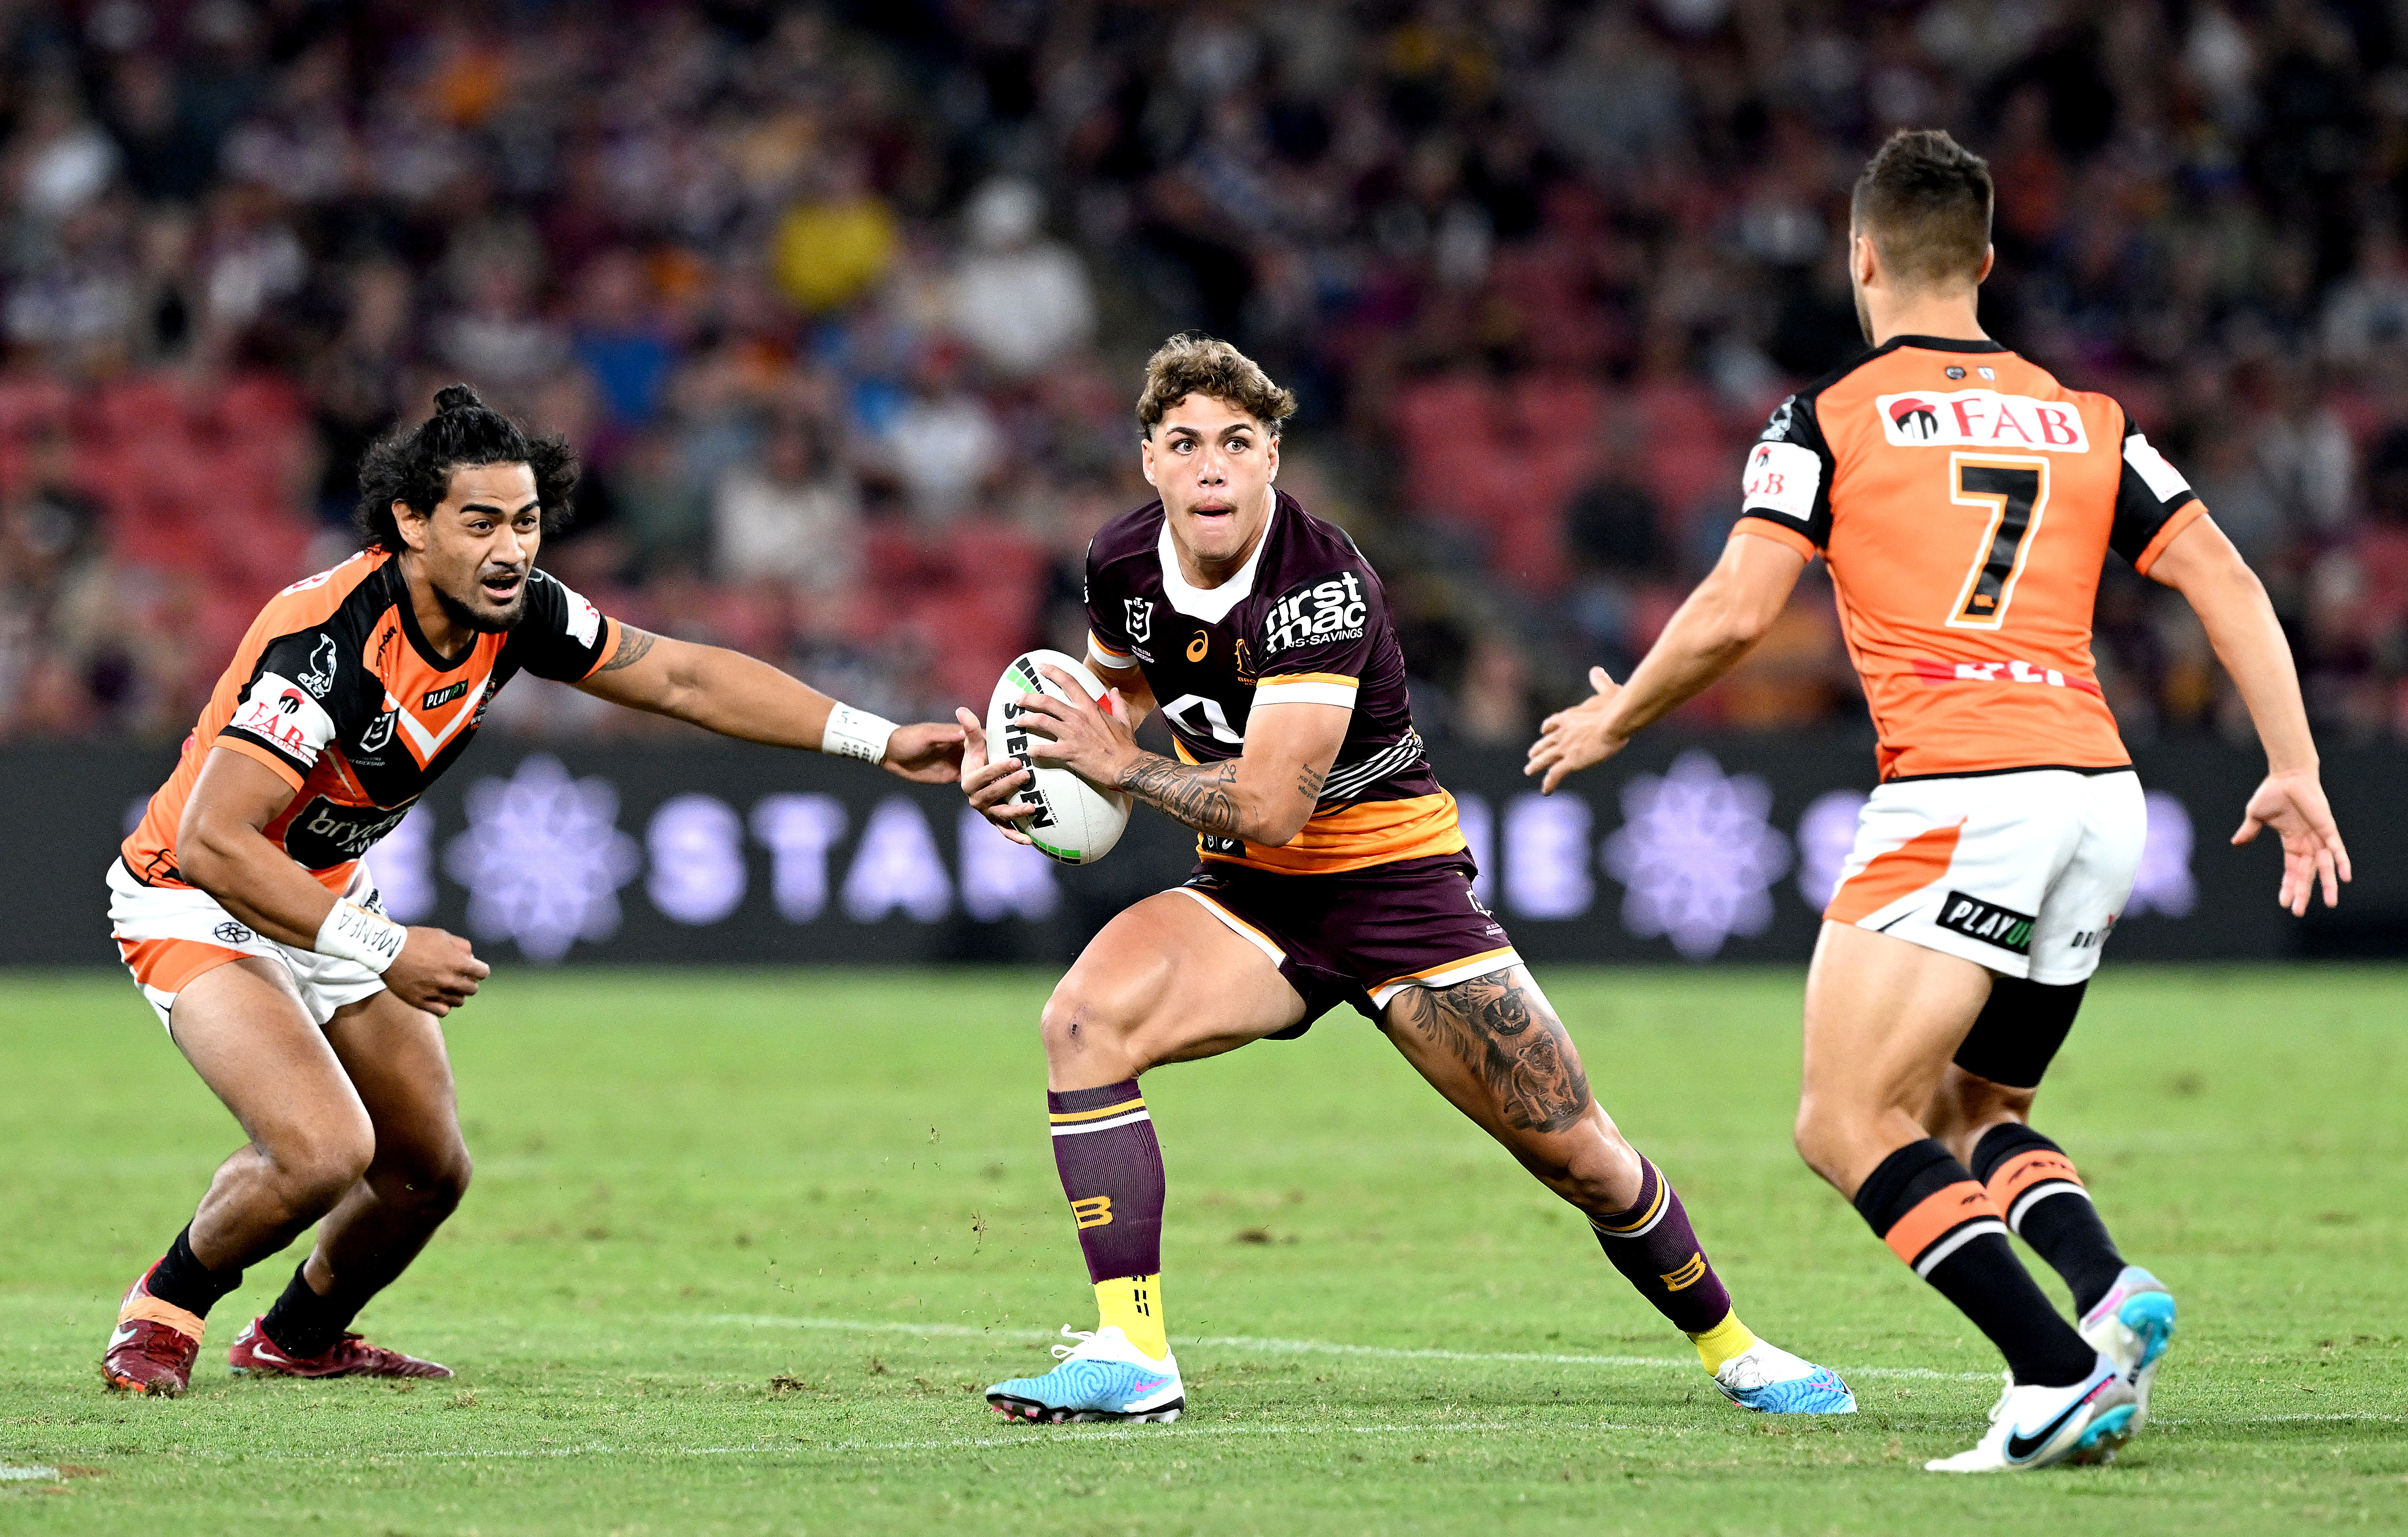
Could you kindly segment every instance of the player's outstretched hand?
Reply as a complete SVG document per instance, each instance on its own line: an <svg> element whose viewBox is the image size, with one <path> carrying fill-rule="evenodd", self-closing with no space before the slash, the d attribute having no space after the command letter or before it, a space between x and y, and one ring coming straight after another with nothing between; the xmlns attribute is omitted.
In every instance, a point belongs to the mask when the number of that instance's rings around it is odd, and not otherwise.
<svg viewBox="0 0 2408 1537"><path fill-rule="evenodd" d="M987 739L979 721L968 710L956 708L956 717L962 729L960 783L971 805L1012 841L1027 845L1034 841L1012 824L1033 813L1037 807L1012 799L1014 793L1033 780L1028 768L1015 756L989 762Z"/></svg>
<svg viewBox="0 0 2408 1537"><path fill-rule="evenodd" d="M2338 906L2338 883L2352 880L2350 861L2315 771L2309 769L2269 774L2245 806L2243 822L2232 837L2235 846L2252 841L2261 828L2272 828L2282 841L2284 869L2277 901L2297 916L2303 916L2318 885L2328 909Z"/></svg>
<svg viewBox="0 0 2408 1537"><path fill-rule="evenodd" d="M900 725L893 732L881 766L902 778L920 783L953 783L961 775L966 733L960 726L939 722Z"/></svg>
<svg viewBox="0 0 2408 1537"><path fill-rule="evenodd" d="M1570 774L1593 766L1617 754L1629 739L1610 733L1608 716L1614 697L1622 691L1601 667L1593 667L1588 674L1595 694L1579 704L1545 718L1540 737L1529 749L1524 772L1526 777L1542 774L1541 794L1549 794Z"/></svg>
<svg viewBox="0 0 2408 1537"><path fill-rule="evenodd" d="M1124 770L1140 751L1125 720L1126 708L1116 690L1107 689L1104 704L1089 697L1082 685L1061 668L1039 663L1039 670L1064 690L1067 699L1040 694L1025 695L1020 702L1021 721L1031 732L1030 756L1047 767L1068 768L1099 787L1115 788Z"/></svg>
<svg viewBox="0 0 2408 1537"><path fill-rule="evenodd" d="M383 975L387 988L405 1003L440 1017L465 1003L490 973L490 967L475 956L468 941L437 928L414 927L408 929L404 946Z"/></svg>

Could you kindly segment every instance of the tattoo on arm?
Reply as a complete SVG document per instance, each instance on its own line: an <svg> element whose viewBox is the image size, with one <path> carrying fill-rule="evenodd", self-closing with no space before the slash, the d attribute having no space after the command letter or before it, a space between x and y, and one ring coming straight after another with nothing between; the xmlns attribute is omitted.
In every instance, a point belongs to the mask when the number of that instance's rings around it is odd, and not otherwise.
<svg viewBox="0 0 2408 1537"><path fill-rule="evenodd" d="M1316 768L1308 764L1301 767L1297 788L1300 796L1309 802L1317 803L1320 793L1327 779L1326 771Z"/></svg>
<svg viewBox="0 0 2408 1537"><path fill-rule="evenodd" d="M652 647L657 638L652 634L631 625L622 624L619 643L614 654L596 670L605 672L624 668L640 660Z"/></svg>
<svg viewBox="0 0 2408 1537"><path fill-rule="evenodd" d="M1162 810L1181 823L1207 834L1231 838L1240 836L1240 811L1233 788L1239 767L1236 761L1189 766L1152 754L1140 754L1120 779L1117 786Z"/></svg>
<svg viewBox="0 0 2408 1537"><path fill-rule="evenodd" d="M1484 1087L1498 1116L1513 1129L1555 1132L1572 1126L1591 1103L1590 1090L1576 1052L1558 1019L1520 985L1518 968L1443 988L1407 987L1390 1003L1390 1018L1404 1024L1425 1042L1443 1047L1476 1077Z"/></svg>

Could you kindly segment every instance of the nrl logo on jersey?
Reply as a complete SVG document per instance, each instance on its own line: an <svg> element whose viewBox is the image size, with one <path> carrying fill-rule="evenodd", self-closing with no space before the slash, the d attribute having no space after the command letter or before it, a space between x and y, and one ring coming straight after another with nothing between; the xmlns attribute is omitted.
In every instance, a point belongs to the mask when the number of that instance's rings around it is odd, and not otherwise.
<svg viewBox="0 0 2408 1537"><path fill-rule="evenodd" d="M1285 651L1328 643L1361 639L1368 623L1368 598L1360 574L1343 570L1328 578L1297 585L1275 601L1265 620L1264 656L1267 661Z"/></svg>
<svg viewBox="0 0 2408 1537"><path fill-rule="evenodd" d="M1154 605L1151 599L1143 597L1129 597L1125 600L1126 628L1132 641L1143 642L1150 639L1151 619Z"/></svg>
<svg viewBox="0 0 2408 1537"><path fill-rule="evenodd" d="M1894 446L1957 446L2009 447L2055 452L2086 452L2089 446L2081 413L2071 403L2002 394L1987 388L1951 392L1921 392L1878 395L1874 407L1888 442Z"/></svg>

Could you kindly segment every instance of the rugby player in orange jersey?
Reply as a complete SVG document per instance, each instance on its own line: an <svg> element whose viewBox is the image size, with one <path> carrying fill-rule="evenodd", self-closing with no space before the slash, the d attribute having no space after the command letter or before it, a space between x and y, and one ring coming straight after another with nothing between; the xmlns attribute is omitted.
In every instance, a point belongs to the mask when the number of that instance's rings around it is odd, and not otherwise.
<svg viewBox="0 0 2408 1537"><path fill-rule="evenodd" d="M2331 906L2350 864L2328 806L2289 651L2262 587L2184 481L2107 396L2074 391L1985 336L1976 318L1976 286L1988 272L1992 184L1985 163L1939 132L1898 133L1863 173L1853 196L1852 281L1870 352L1783 402L1747 459L1742 515L1722 558L1622 687L1593 668L1594 697L1546 721L1526 767L1550 791L1722 676L1767 629L1813 555L1828 559L1846 639L1879 733L1881 779L1826 917L1807 984L1799 1150L1906 1262L1962 1310L2007 1357L2010 1384L1977 1446L1926 1465L1942 1472L2016 1470L2106 1455L2139 1428L2176 1311L2162 1283L2122 1260L2064 1151L2028 1126L2028 1110L2131 887L2146 833L2143 796L2093 672L2089 626L2103 558L2112 550L2189 601L2249 709L2270 762L2232 841L2272 828L2284 848L2278 902L2302 915L2316 886ZM2072 1289L2080 1327L2058 1316L2006 1243L2010 1226L2048 1260Z"/></svg>
<svg viewBox="0 0 2408 1537"><path fill-rule="evenodd" d="M1854 1413L1856 1400L1837 1375L1756 1337L1741 1320L1667 1177L1626 1142L1593 1095L1577 1049L1503 931L1474 893L1468 846L1412 722L1403 660L1380 581L1351 539L1276 489L1281 427L1296 400L1228 342L1192 334L1172 338L1152 358L1137 410L1141 470L1160 497L1105 524L1086 553L1091 663L1125 708L1100 711L1082 688L1021 699L1031 758L1125 790L1198 832L1199 865L1184 883L1125 910L1090 941L1042 1011L1051 1142L1098 1306L1098 1328L1056 1349L1059 1367L990 1386L989 1405L1020 1422L1175 1420L1186 1405L1162 1309L1160 1243L1166 1191L1160 1150L1138 1078L1153 1068L1299 1035L1341 1001L1373 1021L1434 1088L1588 1219L1608 1259L1695 1348L1719 1391L1742 1407L1765 1413ZM993 759L976 718L965 711L964 792L1014 840L1030 775L1021 756ZM1176 761L1138 748L1135 721L1158 709L1175 741Z"/></svg>
<svg viewBox="0 0 2408 1537"><path fill-rule="evenodd" d="M457 384L437 393L436 415L375 445L361 468L363 553L276 596L247 632L166 783L108 871L114 933L128 966L177 1046L240 1123L249 1142L222 1165L190 1225L127 1291L101 1368L110 1388L172 1397L186 1390L209 1309L256 1263L319 1222L315 1246L272 1307L242 1331L229 1354L235 1371L295 1375L448 1376L448 1368L367 1344L348 1329L358 1310L407 1266L461 1199L470 1173L439 1019L476 993L488 970L462 938L386 919L363 856L466 747L496 690L521 669L741 740L857 757L922 783L956 779L962 733L953 725L896 725L834 701L766 664L731 651L655 637L613 620L534 565L544 532L558 525L578 471L559 439L533 438Z"/></svg>

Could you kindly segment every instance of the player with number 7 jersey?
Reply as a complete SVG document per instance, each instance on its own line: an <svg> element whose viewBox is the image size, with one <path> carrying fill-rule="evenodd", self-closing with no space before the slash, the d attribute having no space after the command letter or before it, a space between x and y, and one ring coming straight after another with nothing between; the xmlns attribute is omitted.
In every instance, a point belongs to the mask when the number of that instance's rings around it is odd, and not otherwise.
<svg viewBox="0 0 2408 1537"><path fill-rule="evenodd" d="M1623 686L1593 669L1596 697L1547 720L1526 768L1550 791L1727 672L1766 631L1813 558L1827 559L1846 640L1878 730L1881 777L1828 907L1807 983L1798 1149L1899 1257L1977 1325L2007 1359L2010 1386L1976 1447L1926 1464L1938 1472L2015 1471L2107 1456L2140 1428L2176 1314L2172 1292L2146 1270L2125 1264L2066 1153L2028 1123L2034 1099L2134 882L2147 833L2143 795L2094 672L2090 616L2110 551L2190 603L2258 725L2270 765L2234 841L2272 826L2285 846L2280 901L2300 914L2317 883L2330 905L2350 867L2318 781L2316 755L2285 638L2261 585L2186 483L2108 396L2072 390L1983 332L1975 294L1989 268L1994 189L1986 165L1938 130L1900 130L1870 163L1853 194L1849 271L1870 352L1781 403L1744 462L1741 515L1722 557ZM2074 1293L2078 1327L2058 1316L2005 1242L2012 1229L2043 1256Z"/></svg>

